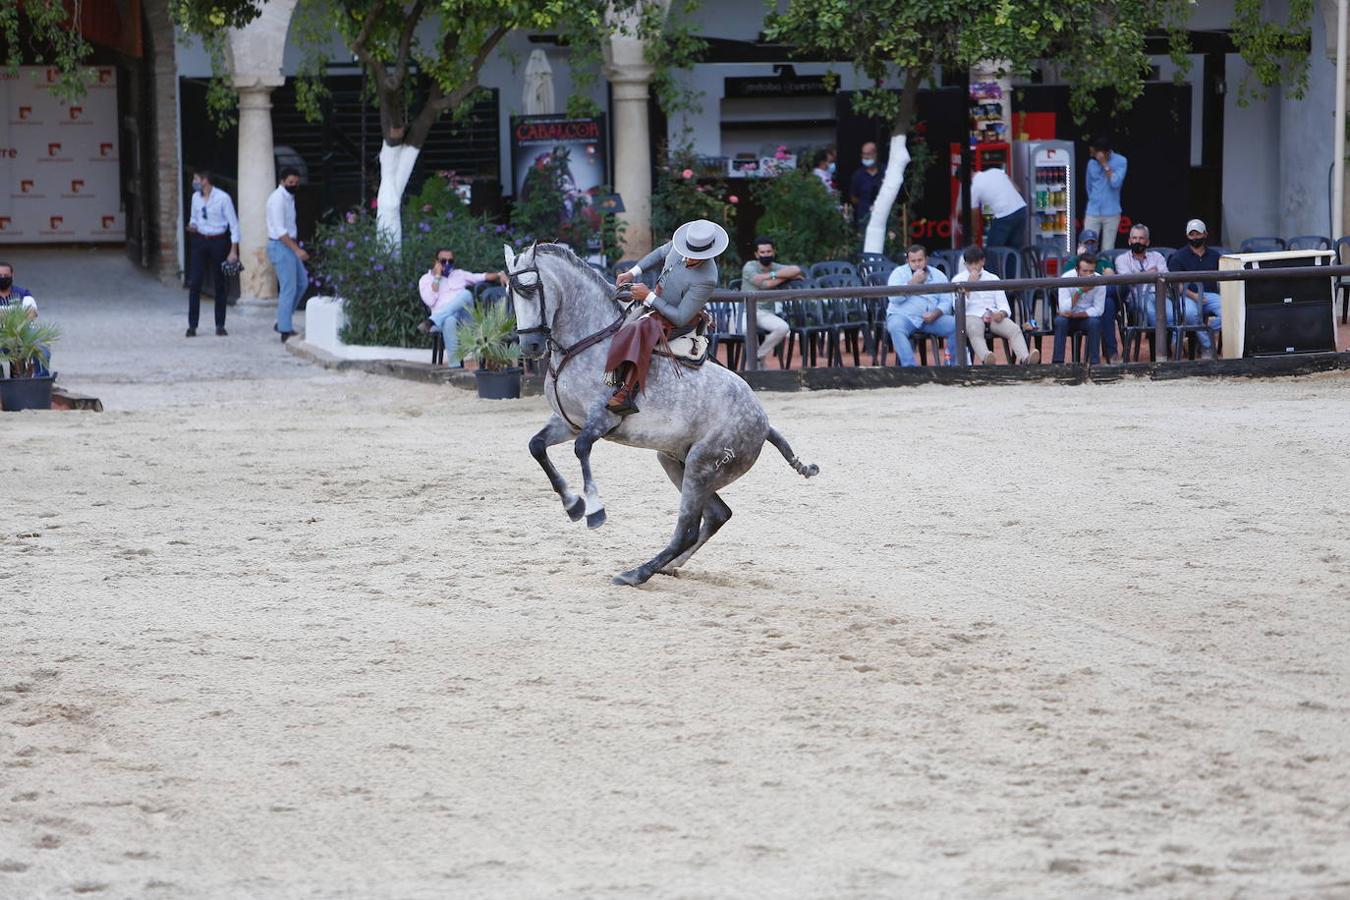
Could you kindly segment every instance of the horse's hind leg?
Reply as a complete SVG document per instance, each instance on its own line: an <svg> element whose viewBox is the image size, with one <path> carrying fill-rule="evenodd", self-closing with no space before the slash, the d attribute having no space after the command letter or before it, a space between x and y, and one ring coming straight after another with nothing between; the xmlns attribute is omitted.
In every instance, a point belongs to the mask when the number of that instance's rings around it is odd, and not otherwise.
<svg viewBox="0 0 1350 900"><path fill-rule="evenodd" d="M578 521L584 513L585 501L570 491L565 480L553 464L547 453L547 448L574 438L571 428L561 417L555 414L550 419L544 428L535 435L529 442L530 453L543 469L555 491L560 497L565 510L572 521Z"/></svg>
<svg viewBox="0 0 1350 900"><path fill-rule="evenodd" d="M696 543L660 570L664 574L675 574L675 570L684 565L692 555L706 543L732 516L731 510L718 494L713 492L702 512L702 523ZM682 489L683 485L685 469L684 463L675 458L664 453L658 453L658 459L666 473L677 489Z"/></svg>
<svg viewBox="0 0 1350 900"><path fill-rule="evenodd" d="M638 585L647 581L652 575L668 566L671 562L696 546L699 540L700 524L704 510L713 494L712 485L712 463L716 454L701 450L701 444L693 449L683 465L685 470L681 485L681 503L675 531L668 545L652 559L636 568L624 572L613 578L614 584Z"/></svg>
<svg viewBox="0 0 1350 900"><path fill-rule="evenodd" d="M607 411L603 403L599 403L592 411L581 431L575 439L574 450L581 466L585 501L584 508L588 528L598 528L606 522L606 514L591 473L590 456L594 443L610 432L622 421L621 417Z"/></svg>

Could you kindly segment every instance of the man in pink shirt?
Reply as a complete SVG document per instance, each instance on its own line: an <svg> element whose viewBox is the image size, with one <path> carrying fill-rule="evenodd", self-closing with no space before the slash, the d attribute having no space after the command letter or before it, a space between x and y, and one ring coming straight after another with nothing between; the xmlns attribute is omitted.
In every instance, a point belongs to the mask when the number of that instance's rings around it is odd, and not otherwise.
<svg viewBox="0 0 1350 900"><path fill-rule="evenodd" d="M419 326L419 331L428 332L434 326L442 332L446 350L446 359L458 362L456 326L462 312L472 301L471 285L486 281L507 284L505 273L474 273L455 268L455 252L447 247L437 251L434 266L419 279L419 290L422 301L429 309L429 318Z"/></svg>

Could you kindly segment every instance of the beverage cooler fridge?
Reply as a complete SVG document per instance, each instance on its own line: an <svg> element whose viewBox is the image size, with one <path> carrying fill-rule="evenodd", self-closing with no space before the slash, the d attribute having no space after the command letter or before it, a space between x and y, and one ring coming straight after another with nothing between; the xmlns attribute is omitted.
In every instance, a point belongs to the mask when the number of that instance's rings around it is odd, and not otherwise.
<svg viewBox="0 0 1350 900"><path fill-rule="evenodd" d="M1071 141L1015 141L1013 177L1028 204L1028 226L1027 245L1042 247L1046 257L1051 260L1074 254L1078 213L1074 201L1074 148Z"/></svg>

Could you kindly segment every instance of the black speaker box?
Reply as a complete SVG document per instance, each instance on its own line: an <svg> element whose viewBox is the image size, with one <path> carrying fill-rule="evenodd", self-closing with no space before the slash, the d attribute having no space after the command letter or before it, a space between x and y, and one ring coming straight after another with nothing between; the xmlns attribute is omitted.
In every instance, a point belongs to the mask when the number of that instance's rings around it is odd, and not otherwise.
<svg viewBox="0 0 1350 900"><path fill-rule="evenodd" d="M1324 275L1305 278L1249 280L1245 284L1246 323L1245 327L1244 356L1257 356L1336 351L1332 280ZM1262 260L1260 270L1314 265L1310 259Z"/></svg>

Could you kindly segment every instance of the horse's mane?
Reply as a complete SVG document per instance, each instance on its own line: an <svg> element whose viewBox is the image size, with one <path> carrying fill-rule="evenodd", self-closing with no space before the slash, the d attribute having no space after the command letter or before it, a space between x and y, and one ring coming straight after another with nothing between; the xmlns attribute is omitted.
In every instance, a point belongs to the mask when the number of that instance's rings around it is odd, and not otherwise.
<svg viewBox="0 0 1350 900"><path fill-rule="evenodd" d="M537 244L534 248L536 255L541 254L557 257L569 263L575 268L583 272L608 294L613 292L614 286L591 265L577 256L570 248L564 245L555 243Z"/></svg>

